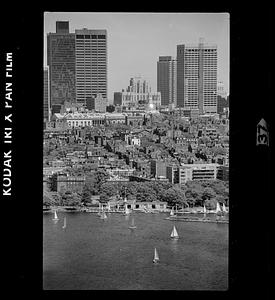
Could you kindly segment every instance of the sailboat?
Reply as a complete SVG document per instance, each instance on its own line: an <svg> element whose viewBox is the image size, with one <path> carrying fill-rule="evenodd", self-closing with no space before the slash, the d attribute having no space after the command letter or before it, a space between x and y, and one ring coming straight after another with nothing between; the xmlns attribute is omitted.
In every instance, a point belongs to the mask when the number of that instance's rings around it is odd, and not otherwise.
<svg viewBox="0 0 275 300"><path fill-rule="evenodd" d="M125 208L124 214L126 215L130 214L130 211L127 207L126 205Z"/></svg>
<svg viewBox="0 0 275 300"><path fill-rule="evenodd" d="M172 208L170 212L170 216L174 216L174 208Z"/></svg>
<svg viewBox="0 0 275 300"><path fill-rule="evenodd" d="M159 261L159 256L156 248L155 247L154 253L154 257L153 261L154 263L158 263Z"/></svg>
<svg viewBox="0 0 275 300"><path fill-rule="evenodd" d="M62 228L65 229L66 227L66 217L64 217L64 224Z"/></svg>
<svg viewBox="0 0 275 300"><path fill-rule="evenodd" d="M221 214L222 210L221 212L221 208L219 202L217 202L216 210L216 214Z"/></svg>
<svg viewBox="0 0 275 300"><path fill-rule="evenodd" d="M179 237L178 233L175 226L173 226L173 229L170 236L171 238L178 239Z"/></svg>
<svg viewBox="0 0 275 300"><path fill-rule="evenodd" d="M100 216L101 216L103 210L103 206L99 206L99 209L97 215ZM100 210L101 210L101 211L100 212Z"/></svg>
<svg viewBox="0 0 275 300"><path fill-rule="evenodd" d="M99 218L103 219L107 219L107 215L106 215L105 211L103 211L101 217Z"/></svg>
<svg viewBox="0 0 275 300"><path fill-rule="evenodd" d="M54 218L53 219L54 221L58 221L59 219L57 215L57 211L55 209L54 214Z"/></svg>
<svg viewBox="0 0 275 300"><path fill-rule="evenodd" d="M205 215L207 211L206 210L205 204L203 208L203 212Z"/></svg>
<svg viewBox="0 0 275 300"><path fill-rule="evenodd" d="M132 219L132 223L130 227L128 228L133 229L137 228L134 223L134 219Z"/></svg>
<svg viewBox="0 0 275 300"><path fill-rule="evenodd" d="M222 209L225 214L227 212L224 202L222 208Z"/></svg>

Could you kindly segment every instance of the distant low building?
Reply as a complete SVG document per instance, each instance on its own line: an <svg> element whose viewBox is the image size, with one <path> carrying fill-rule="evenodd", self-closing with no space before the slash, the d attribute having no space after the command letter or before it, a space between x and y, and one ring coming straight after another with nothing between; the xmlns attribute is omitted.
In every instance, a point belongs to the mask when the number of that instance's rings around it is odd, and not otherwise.
<svg viewBox="0 0 275 300"><path fill-rule="evenodd" d="M219 166L217 172L217 179L224 181L229 181L229 166Z"/></svg>
<svg viewBox="0 0 275 300"><path fill-rule="evenodd" d="M217 174L218 164L213 163L209 164L204 164L201 163L197 164L185 164L180 166L179 169L179 183L182 184L186 183L187 181L198 180L216 180L217 178Z"/></svg>
<svg viewBox="0 0 275 300"><path fill-rule="evenodd" d="M73 192L80 191L81 191L84 186L85 182L85 176L70 176L58 175L56 174L51 177L51 185L52 191L59 192L64 192L68 190Z"/></svg>

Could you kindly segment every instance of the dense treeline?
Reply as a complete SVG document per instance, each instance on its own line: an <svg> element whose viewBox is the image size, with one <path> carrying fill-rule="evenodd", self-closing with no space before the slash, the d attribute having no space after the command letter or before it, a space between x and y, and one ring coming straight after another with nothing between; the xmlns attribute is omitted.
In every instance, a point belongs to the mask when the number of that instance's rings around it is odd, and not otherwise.
<svg viewBox="0 0 275 300"><path fill-rule="evenodd" d="M103 171L99 171L87 176L86 182L82 190L77 192L66 191L62 193L58 194L53 197L50 192L44 192L43 204L47 206L52 205L66 205L71 206L86 205L91 203L91 196L96 195L100 195L100 201L103 202L107 201L111 198L117 197L131 199L135 199L138 201L166 201L170 205L178 205L184 207L188 207L201 206L205 205L208 209L212 209L216 207L216 202L225 203L227 206L229 202L229 189L228 182L218 180L214 181L190 181L183 185L172 185L171 183L150 181L146 182L134 182L116 183L107 181L108 175Z"/></svg>

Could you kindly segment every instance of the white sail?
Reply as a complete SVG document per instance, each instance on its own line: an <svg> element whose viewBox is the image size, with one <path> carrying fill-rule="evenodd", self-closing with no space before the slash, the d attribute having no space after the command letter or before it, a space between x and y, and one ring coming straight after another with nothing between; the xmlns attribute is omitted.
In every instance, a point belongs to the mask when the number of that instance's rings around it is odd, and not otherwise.
<svg viewBox="0 0 275 300"><path fill-rule="evenodd" d="M170 238L179 238L179 236L175 226L174 225L172 232L170 236L172 237Z"/></svg>
<svg viewBox="0 0 275 300"><path fill-rule="evenodd" d="M130 214L130 210L125 206L125 213L126 215Z"/></svg>
<svg viewBox="0 0 275 300"><path fill-rule="evenodd" d="M203 208L203 213L206 213L206 209L205 204Z"/></svg>
<svg viewBox="0 0 275 300"><path fill-rule="evenodd" d="M226 209L224 202L222 207L223 211L223 212L227 212Z"/></svg>
<svg viewBox="0 0 275 300"><path fill-rule="evenodd" d="M174 208L172 208L172 210L170 212L170 216L174 216Z"/></svg>
<svg viewBox="0 0 275 300"><path fill-rule="evenodd" d="M66 228L66 217L64 217L64 224L62 228Z"/></svg>
<svg viewBox="0 0 275 300"><path fill-rule="evenodd" d="M154 253L154 257L153 262L158 262L159 260L159 256L156 248L155 247Z"/></svg>
<svg viewBox="0 0 275 300"><path fill-rule="evenodd" d="M217 202L216 210L216 214L217 213L221 212L221 208L219 202Z"/></svg>
<svg viewBox="0 0 275 300"><path fill-rule="evenodd" d="M56 209L54 212L54 219L52 220L59 220L57 214Z"/></svg>

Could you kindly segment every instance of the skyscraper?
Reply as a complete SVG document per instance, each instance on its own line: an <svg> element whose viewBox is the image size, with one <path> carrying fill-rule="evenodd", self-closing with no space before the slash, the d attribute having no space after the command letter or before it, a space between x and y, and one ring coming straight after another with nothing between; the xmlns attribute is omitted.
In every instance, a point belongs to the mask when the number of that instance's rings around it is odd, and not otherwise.
<svg viewBox="0 0 275 300"><path fill-rule="evenodd" d="M50 99L53 112L59 112L61 107L64 103L66 101L71 103L75 102L75 35L69 32L69 22L65 21L56 21L56 33L47 33L47 64L49 68Z"/></svg>
<svg viewBox="0 0 275 300"><path fill-rule="evenodd" d="M177 107L198 108L200 114L207 113L217 113L217 46L215 45L204 44L201 38L199 44L195 45L177 45Z"/></svg>
<svg viewBox="0 0 275 300"><path fill-rule="evenodd" d="M44 122L49 121L50 115L50 107L49 82L49 76L48 67L44 67L43 74L44 79L43 90L43 120Z"/></svg>
<svg viewBox="0 0 275 300"><path fill-rule="evenodd" d="M87 99L102 93L102 98L107 98L107 30L89 30L85 28L80 30L75 30L75 46L76 68L76 102L85 104Z"/></svg>
<svg viewBox="0 0 275 300"><path fill-rule="evenodd" d="M157 91L161 93L161 105L165 105L166 106L170 104L176 104L176 92L177 92L176 88L177 80L176 82L177 68L177 63L175 59L170 56L160 56L158 61L157 64Z"/></svg>
<svg viewBox="0 0 275 300"><path fill-rule="evenodd" d="M122 90L122 92L114 92L114 105L120 105L126 109L130 109L139 108L147 106L150 102L154 107L158 109L161 104L161 92L152 93L151 88L148 81L139 76L140 77L134 77L130 79L130 85L126 89L126 91Z"/></svg>
<svg viewBox="0 0 275 300"><path fill-rule="evenodd" d="M130 84L127 88L126 91L129 92L141 94L144 93L149 93L151 92L151 88L149 85L148 81L139 76L137 76L130 79Z"/></svg>
<svg viewBox="0 0 275 300"><path fill-rule="evenodd" d="M217 95L221 96L222 98L226 98L227 96L227 91L226 93L224 82L220 81L218 81L217 84Z"/></svg>

